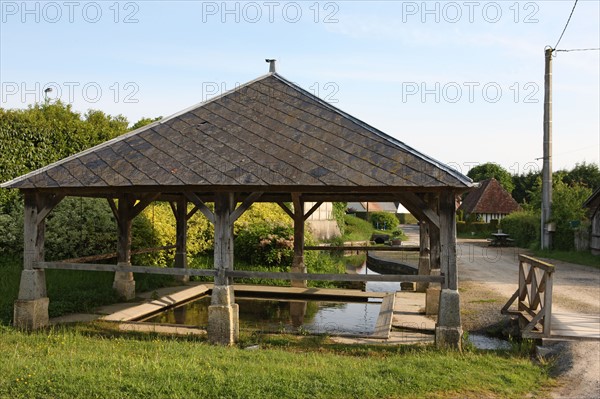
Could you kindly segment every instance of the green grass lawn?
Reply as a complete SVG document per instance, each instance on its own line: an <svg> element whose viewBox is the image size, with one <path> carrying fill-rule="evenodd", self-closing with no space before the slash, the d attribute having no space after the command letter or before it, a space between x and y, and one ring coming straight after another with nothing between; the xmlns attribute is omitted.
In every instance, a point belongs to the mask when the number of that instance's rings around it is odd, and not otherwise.
<svg viewBox="0 0 600 399"><path fill-rule="evenodd" d="M546 250L535 250L533 252L535 257L540 257L550 259L554 259L572 263L600 268L600 256L596 256L592 255L589 251L584 252L576 251L564 251L554 250L550 251Z"/></svg>
<svg viewBox="0 0 600 399"><path fill-rule="evenodd" d="M102 272L59 270L47 270L46 274L48 297L50 298L49 311L50 318L70 313L89 311L98 306L119 302L112 288L114 272ZM19 284L22 267L22 260L21 256L5 255L0 255L0 323L9 324L13 316L13 305L18 295ZM169 276L136 274L136 291L141 292L150 290L173 283L173 279Z"/></svg>
<svg viewBox="0 0 600 399"><path fill-rule="evenodd" d="M331 344L327 338L304 337L264 336L257 351L211 346L196 338L182 338L114 332L111 326L96 323L72 327L65 327L31 333L22 333L8 327L0 327L0 374L0 398L199 398L479 398L506 398L525 397L550 381L546 367L534 364L526 355L505 352L480 352L472 350L461 353L441 351L428 347L374 347Z"/></svg>

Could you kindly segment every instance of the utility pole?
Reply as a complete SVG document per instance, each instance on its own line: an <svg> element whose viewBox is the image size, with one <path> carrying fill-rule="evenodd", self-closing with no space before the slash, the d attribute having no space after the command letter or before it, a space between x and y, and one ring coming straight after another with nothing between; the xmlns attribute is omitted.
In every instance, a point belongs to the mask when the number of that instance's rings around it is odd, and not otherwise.
<svg viewBox="0 0 600 399"><path fill-rule="evenodd" d="M551 249L552 245L552 232L549 223L552 213L552 54L555 49L549 48L545 48L545 80L544 111L543 134L543 160L542 183L542 198L541 221L541 249Z"/></svg>

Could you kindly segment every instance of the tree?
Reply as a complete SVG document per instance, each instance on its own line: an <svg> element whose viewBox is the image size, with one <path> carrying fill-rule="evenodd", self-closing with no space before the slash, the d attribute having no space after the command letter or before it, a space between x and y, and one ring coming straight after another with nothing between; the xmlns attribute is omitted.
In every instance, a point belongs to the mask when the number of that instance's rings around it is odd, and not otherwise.
<svg viewBox="0 0 600 399"><path fill-rule="evenodd" d="M507 170L503 168L499 165L494 163L485 163L472 168L468 173L467 176L471 178L474 182L479 182L487 179L494 178L499 181L503 188L510 193L512 193L514 186L511 174Z"/></svg>
<svg viewBox="0 0 600 399"><path fill-rule="evenodd" d="M531 203L532 200L531 191L537 184L538 180L541 181L541 172L528 171L530 172L519 175L514 175L512 179L514 186L512 193L513 198L520 204Z"/></svg>
<svg viewBox="0 0 600 399"><path fill-rule="evenodd" d="M121 115L115 116L108 115L101 111L90 110L83 116L72 109L71 105L59 101L52 103L36 104L24 109L0 109L0 181L6 181L108 140L126 132L128 125L126 118ZM0 190L0 211L17 198L15 191Z"/></svg>
<svg viewBox="0 0 600 399"><path fill-rule="evenodd" d="M132 131L152 123L154 122L162 119L162 115L158 117L154 118L143 117L134 124L133 124L129 130Z"/></svg>
<svg viewBox="0 0 600 399"><path fill-rule="evenodd" d="M592 163L588 165L585 161L581 164L577 163L576 166L570 171L566 172L566 173L562 180L567 184L571 185L575 184L579 184L594 190L600 187L600 170L598 165Z"/></svg>

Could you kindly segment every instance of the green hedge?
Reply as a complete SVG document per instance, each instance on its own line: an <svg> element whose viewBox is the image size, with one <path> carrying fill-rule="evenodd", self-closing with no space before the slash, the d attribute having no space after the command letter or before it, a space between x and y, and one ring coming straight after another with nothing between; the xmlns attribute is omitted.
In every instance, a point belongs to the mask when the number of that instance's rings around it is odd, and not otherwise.
<svg viewBox="0 0 600 399"><path fill-rule="evenodd" d="M537 213L529 211L517 211L503 218L500 223L500 226L504 232L510 234L511 238L515 240L515 244L522 247L530 247L539 242L540 234L540 217Z"/></svg>
<svg viewBox="0 0 600 399"><path fill-rule="evenodd" d="M395 214L386 212L373 212L369 214L370 221L375 228L379 230L394 230L399 226L399 221Z"/></svg>
<svg viewBox="0 0 600 399"><path fill-rule="evenodd" d="M491 233L497 230L497 221L492 221L492 223L478 222L473 222L471 223L463 221L456 222L457 226L457 234L467 234L474 233L478 234L487 233Z"/></svg>

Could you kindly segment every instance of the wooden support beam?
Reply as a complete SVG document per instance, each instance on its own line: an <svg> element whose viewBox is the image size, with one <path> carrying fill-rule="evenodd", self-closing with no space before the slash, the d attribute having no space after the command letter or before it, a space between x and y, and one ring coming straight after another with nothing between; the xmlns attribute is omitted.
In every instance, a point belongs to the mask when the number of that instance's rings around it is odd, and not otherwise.
<svg viewBox="0 0 600 399"><path fill-rule="evenodd" d="M234 223L252 204L262 196L263 192L253 192L245 198L243 202L231 213L230 218L231 223Z"/></svg>
<svg viewBox="0 0 600 399"><path fill-rule="evenodd" d="M456 218L455 214L456 210L455 193L450 190L442 193L439 200L440 232L441 256L441 270L443 274L447 276L447 281L443 288L447 288L451 290L458 290L458 280L456 256Z"/></svg>
<svg viewBox="0 0 600 399"><path fill-rule="evenodd" d="M174 262L176 268L187 268L187 220L188 222L187 213L187 202L186 197L182 195L178 200L175 207L176 229L176 250Z"/></svg>
<svg viewBox="0 0 600 399"><path fill-rule="evenodd" d="M115 218L117 222L118 224L119 222L119 214L117 206L113 198L107 198L107 201Z"/></svg>
<svg viewBox="0 0 600 399"><path fill-rule="evenodd" d="M37 223L40 224L47 216L62 200L66 196L57 194L53 195L43 195L38 194L38 204Z"/></svg>
<svg viewBox="0 0 600 399"><path fill-rule="evenodd" d="M187 214L187 216L186 216L188 220L192 218L191 217L200 210L199 209L198 207L194 205L194 206Z"/></svg>
<svg viewBox="0 0 600 399"><path fill-rule="evenodd" d="M404 192L406 193L399 194L398 197L403 205L412 213L414 212L417 217L421 216L430 224L434 226L439 227L440 222L439 217L424 200L420 198L417 194L410 192Z"/></svg>
<svg viewBox="0 0 600 399"><path fill-rule="evenodd" d="M316 202L310 210L304 214L303 219L305 221L324 203L322 202Z"/></svg>
<svg viewBox="0 0 600 399"><path fill-rule="evenodd" d="M276 202L280 207L290 218L294 219L294 214L285 203L281 202Z"/></svg>
<svg viewBox="0 0 600 399"><path fill-rule="evenodd" d="M197 207L199 211L203 213L206 218L214 225L215 223L215 215L205 204L196 193L186 192L185 194L188 200L194 204Z"/></svg>
<svg viewBox="0 0 600 399"><path fill-rule="evenodd" d="M173 201L168 201L170 207L172 211L175 218L177 218L177 200Z"/></svg>
<svg viewBox="0 0 600 399"><path fill-rule="evenodd" d="M294 252L291 271L298 274L306 273L307 270L304 261L304 230L305 224L304 203L302 200L300 193L292 193L292 201L294 210L293 214L294 232ZM306 287L308 282L304 279L295 279L290 283L295 287Z"/></svg>
<svg viewBox="0 0 600 399"><path fill-rule="evenodd" d="M161 195L161 193L150 193L141 197L141 198L138 203L133 206L130 211L131 217L132 219L139 215L143 210Z"/></svg>
<svg viewBox="0 0 600 399"><path fill-rule="evenodd" d="M233 224L230 218L232 209L234 205L234 198L233 193L219 193L215 196L214 229L214 267L217 272L215 280L215 285L228 286L231 282L225 275L225 271L229 270L233 270Z"/></svg>
<svg viewBox="0 0 600 399"><path fill-rule="evenodd" d="M37 196L32 193L25 193L24 198L24 262L23 264L24 270L32 270L39 259L38 258L39 253L37 248L38 236L38 211Z"/></svg>

